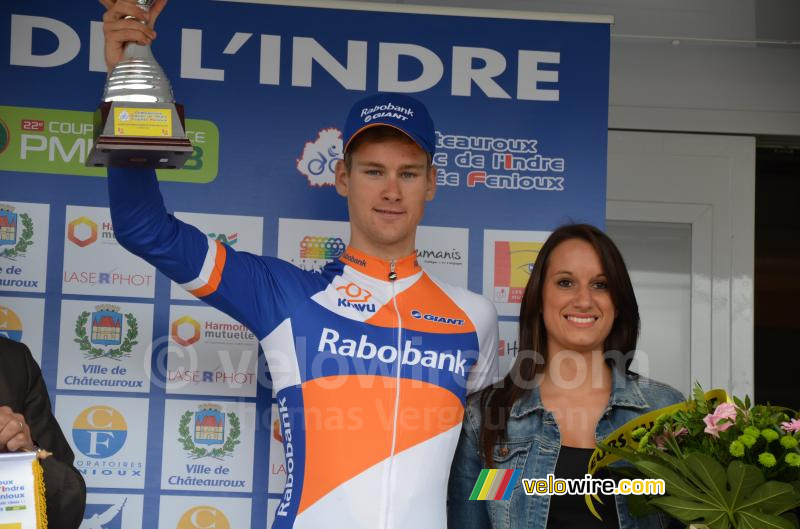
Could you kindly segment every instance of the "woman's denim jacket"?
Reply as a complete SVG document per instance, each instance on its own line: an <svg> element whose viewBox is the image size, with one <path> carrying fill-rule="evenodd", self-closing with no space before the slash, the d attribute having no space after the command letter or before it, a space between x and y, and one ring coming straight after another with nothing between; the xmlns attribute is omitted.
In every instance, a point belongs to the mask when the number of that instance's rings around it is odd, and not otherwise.
<svg viewBox="0 0 800 529"><path fill-rule="evenodd" d="M448 529L546 529L549 505L549 495L526 495L521 484L521 478L544 478L547 474L554 473L561 443L559 429L553 416L542 404L537 386L528 398L515 402L511 409L506 432L508 437L494 446L494 468L507 469L522 469L521 477L515 485L510 500L472 501L468 499L484 464L479 442L482 422L479 394L471 396L468 402L462 431L451 470L448 494ZM612 393L608 404L596 427L595 437L598 441L637 416L685 400L681 393L669 386L632 373L622 374L614 370ZM670 522L666 516L655 514L636 518L629 513L625 496L619 494L615 497L620 529L651 529L667 527Z"/></svg>

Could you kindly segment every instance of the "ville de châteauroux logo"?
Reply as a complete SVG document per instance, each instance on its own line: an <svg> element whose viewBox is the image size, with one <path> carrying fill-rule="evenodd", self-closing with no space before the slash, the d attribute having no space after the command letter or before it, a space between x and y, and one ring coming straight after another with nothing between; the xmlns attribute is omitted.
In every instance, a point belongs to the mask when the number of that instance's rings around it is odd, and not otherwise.
<svg viewBox="0 0 800 529"><path fill-rule="evenodd" d="M237 415L232 412L225 414L222 410L222 406L211 404L201 404L196 411L186 411L182 416L179 423L179 441L184 449L195 459L209 457L222 460L225 456L232 455L236 446L240 443L240 421Z"/></svg>
<svg viewBox="0 0 800 529"><path fill-rule="evenodd" d="M29 215L25 213L17 214L14 207L6 204L0 204L0 247L7 246L11 246L0 251L0 257L8 258L12 260L19 256L24 256L29 246L33 245L34 226L33 222ZM22 232L18 233L19 223L22 222Z"/></svg>
<svg viewBox="0 0 800 529"><path fill-rule="evenodd" d="M138 322L132 313L125 314L124 319L119 307L112 305L97 305L94 312L84 311L78 316L75 326L75 341L88 359L107 358L120 361L123 357L129 357L133 347L138 344Z"/></svg>

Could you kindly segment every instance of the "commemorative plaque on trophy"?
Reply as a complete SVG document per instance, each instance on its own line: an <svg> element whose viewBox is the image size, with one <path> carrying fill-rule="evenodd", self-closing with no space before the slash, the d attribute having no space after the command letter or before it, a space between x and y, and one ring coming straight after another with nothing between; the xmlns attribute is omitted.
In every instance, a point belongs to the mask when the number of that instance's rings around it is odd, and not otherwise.
<svg viewBox="0 0 800 529"><path fill-rule="evenodd" d="M107 78L102 101L95 113L94 120L95 141L86 161L86 166L103 167L134 167L164 169L180 169L194 150L186 135L183 106L175 102L169 80L153 56L150 45L128 42L125 47L122 58L112 70ZM145 11L149 10L155 0L137 0L137 5Z"/></svg>

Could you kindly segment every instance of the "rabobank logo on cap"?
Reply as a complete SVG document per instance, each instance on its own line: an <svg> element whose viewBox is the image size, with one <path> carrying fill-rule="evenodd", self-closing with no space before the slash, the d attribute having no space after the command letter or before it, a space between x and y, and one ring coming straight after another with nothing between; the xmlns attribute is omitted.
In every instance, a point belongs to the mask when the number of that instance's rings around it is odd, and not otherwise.
<svg viewBox="0 0 800 529"><path fill-rule="evenodd" d="M379 93L356 102L350 110L345 124L343 137L344 151L346 151L352 139L366 129L375 126L383 125L393 127L400 130L412 139L425 151L431 155L435 153L435 131L433 122L425 106L419 101L407 95L387 93Z"/></svg>

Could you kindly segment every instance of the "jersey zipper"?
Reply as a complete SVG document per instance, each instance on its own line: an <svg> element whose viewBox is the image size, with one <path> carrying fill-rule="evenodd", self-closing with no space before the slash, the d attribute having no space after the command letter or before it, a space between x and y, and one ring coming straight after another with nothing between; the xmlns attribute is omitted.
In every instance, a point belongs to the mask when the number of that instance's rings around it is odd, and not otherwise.
<svg viewBox="0 0 800 529"><path fill-rule="evenodd" d="M386 476L386 482L383 491L385 498L383 504L386 507L383 514L383 522L380 526L384 529L390 529L390 516L392 496L391 489L393 465L396 448L397 432L397 420L399 413L400 389L402 362L402 318L397 304L395 280L397 279L396 266L395 260L390 260L390 271L388 277L391 283L392 295L392 300L397 320L397 364L395 402L392 425L392 441Z"/></svg>

